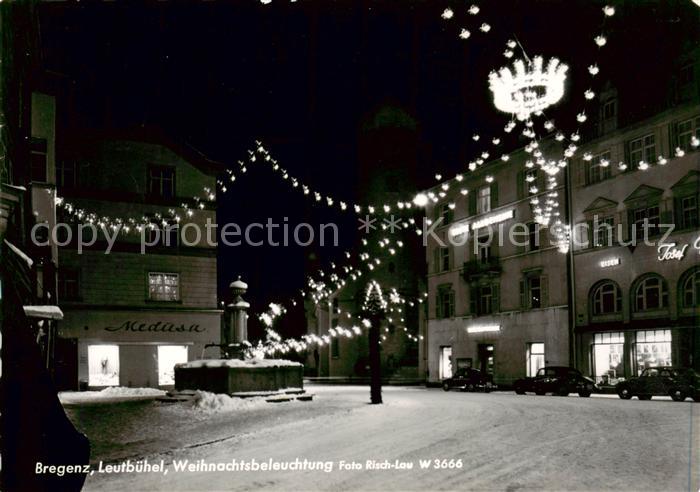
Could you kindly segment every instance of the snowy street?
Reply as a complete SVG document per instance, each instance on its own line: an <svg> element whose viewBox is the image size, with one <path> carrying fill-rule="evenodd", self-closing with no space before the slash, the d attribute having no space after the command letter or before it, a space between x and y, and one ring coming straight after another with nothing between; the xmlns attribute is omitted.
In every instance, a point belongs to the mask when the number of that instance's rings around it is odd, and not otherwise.
<svg viewBox="0 0 700 492"><path fill-rule="evenodd" d="M146 401L67 406L67 413L92 442L93 473L86 481L85 490L417 490L429 489L460 490L576 489L581 490L699 490L698 454L700 413L693 402L678 403L665 399L623 401L614 396L575 397L523 396L502 392L488 394L452 392L418 387L384 387L384 405L368 406L368 387L310 386L306 389L317 395L313 402L268 403L250 400L195 409L191 404L167 405ZM332 462L332 471L175 471L174 463L197 463L266 462L292 462L298 460ZM152 464L164 460L166 473L99 473L99 461L114 464L145 459ZM399 463L409 469L367 470L367 461ZM436 460L447 469L436 469L433 461L423 470L419 460ZM338 470L341 460L349 469L355 461L360 469Z"/></svg>

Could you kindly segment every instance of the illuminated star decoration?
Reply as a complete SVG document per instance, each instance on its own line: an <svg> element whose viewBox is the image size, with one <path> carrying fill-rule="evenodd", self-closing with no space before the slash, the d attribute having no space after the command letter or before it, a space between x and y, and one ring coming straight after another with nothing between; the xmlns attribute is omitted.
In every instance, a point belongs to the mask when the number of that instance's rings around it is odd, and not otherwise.
<svg viewBox="0 0 700 492"><path fill-rule="evenodd" d="M489 76L489 85L494 97L494 105L501 111L515 115L519 120L524 121L529 119L530 115L540 112L558 102L564 94L564 84L568 67L556 58L551 58L543 72L544 59L540 56L535 56L533 60L527 63L519 59L513 63L513 71L508 67L503 67L497 72L492 72Z"/></svg>

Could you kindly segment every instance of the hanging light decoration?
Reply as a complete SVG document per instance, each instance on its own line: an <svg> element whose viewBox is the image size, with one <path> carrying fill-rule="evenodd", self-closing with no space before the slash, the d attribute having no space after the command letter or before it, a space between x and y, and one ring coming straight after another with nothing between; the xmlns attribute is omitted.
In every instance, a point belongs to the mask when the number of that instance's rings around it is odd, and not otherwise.
<svg viewBox="0 0 700 492"><path fill-rule="evenodd" d="M497 72L492 72L489 76L489 85L494 97L494 103L497 109L512 114L522 121L528 120L533 113L538 113L555 104L561 99L564 93L564 84L568 67L556 58L550 59L543 71L544 60L541 56L537 56L527 63L520 59L516 60L513 64L513 70L508 67L503 67Z"/></svg>

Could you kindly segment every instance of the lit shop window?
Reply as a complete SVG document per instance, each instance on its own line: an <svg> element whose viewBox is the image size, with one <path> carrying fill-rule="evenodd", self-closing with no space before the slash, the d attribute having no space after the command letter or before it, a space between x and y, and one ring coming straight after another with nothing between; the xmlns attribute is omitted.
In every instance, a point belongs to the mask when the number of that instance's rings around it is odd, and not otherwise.
<svg viewBox="0 0 700 492"><path fill-rule="evenodd" d="M439 377L441 380L453 377L452 376L452 364L451 360L452 354L452 346L445 346L440 348L439 369Z"/></svg>
<svg viewBox="0 0 700 492"><path fill-rule="evenodd" d="M158 384L162 386L167 385L172 385L175 383L174 374L174 368L176 364L188 362L188 347L184 345L158 345Z"/></svg>
<svg viewBox="0 0 700 492"><path fill-rule="evenodd" d="M104 386L119 386L119 345L88 345L88 369L89 367L88 382L89 386L93 386L97 387Z"/></svg>
<svg viewBox="0 0 700 492"><path fill-rule="evenodd" d="M594 336L593 355L594 373L596 382L613 385L618 383L619 378L624 378L624 367L623 363L624 345L624 332L612 332L610 333L596 333Z"/></svg>
<svg viewBox="0 0 700 492"><path fill-rule="evenodd" d="M534 377L537 373L537 371L545 365L545 343L529 343L527 349L527 377Z"/></svg>
<svg viewBox="0 0 700 492"><path fill-rule="evenodd" d="M177 301L180 299L179 290L179 274L173 273L167 273L151 272L148 277L149 283L149 299L157 301Z"/></svg>
<svg viewBox="0 0 700 492"><path fill-rule="evenodd" d="M672 366L671 339L671 330L647 330L636 332L636 350L637 372L638 376L644 369L652 367Z"/></svg>

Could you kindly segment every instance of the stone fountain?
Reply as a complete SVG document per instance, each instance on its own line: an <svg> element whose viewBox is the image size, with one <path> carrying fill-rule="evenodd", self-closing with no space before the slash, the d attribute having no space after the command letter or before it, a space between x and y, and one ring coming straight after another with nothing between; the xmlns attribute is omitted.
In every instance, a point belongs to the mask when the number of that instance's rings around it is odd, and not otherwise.
<svg viewBox="0 0 700 492"><path fill-rule="evenodd" d="M175 390L181 393L197 390L243 397L250 396L265 396L278 394L298 395L303 394L303 365L289 360L247 358L245 349L247 345L247 311L250 305L242 298L249 286L239 278L230 284L232 302L226 306L220 344L222 359L208 359L192 361L175 366Z"/></svg>

